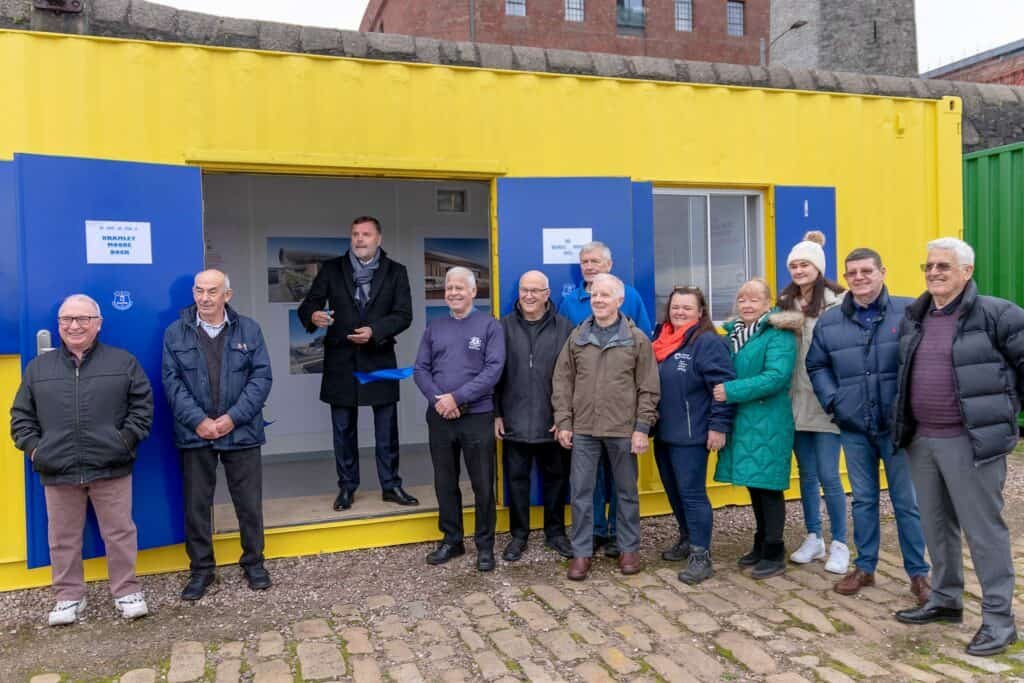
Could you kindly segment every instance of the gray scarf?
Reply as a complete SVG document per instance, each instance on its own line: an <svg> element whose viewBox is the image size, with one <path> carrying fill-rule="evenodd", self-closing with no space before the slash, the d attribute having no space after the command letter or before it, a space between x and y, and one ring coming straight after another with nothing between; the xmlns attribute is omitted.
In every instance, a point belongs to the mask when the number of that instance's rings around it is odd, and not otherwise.
<svg viewBox="0 0 1024 683"><path fill-rule="evenodd" d="M368 264L363 264L350 248L349 252L350 261L354 272L355 298L360 310L365 309L370 297L370 287L375 271L379 268L380 262L381 250L379 247Z"/></svg>

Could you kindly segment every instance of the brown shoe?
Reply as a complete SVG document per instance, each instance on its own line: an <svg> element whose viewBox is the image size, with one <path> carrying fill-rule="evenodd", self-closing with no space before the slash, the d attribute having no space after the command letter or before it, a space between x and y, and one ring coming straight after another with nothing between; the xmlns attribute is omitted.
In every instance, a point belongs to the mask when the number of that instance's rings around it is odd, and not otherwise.
<svg viewBox="0 0 1024 683"><path fill-rule="evenodd" d="M862 587L869 586L873 586L875 582L874 574L865 572L859 569L855 569L854 571L848 574L834 585L835 592L844 595L855 595Z"/></svg>
<svg viewBox="0 0 1024 683"><path fill-rule="evenodd" d="M638 552L622 552L619 558L619 567L622 574L626 575L637 574L643 569L643 565L640 556Z"/></svg>
<svg viewBox="0 0 1024 683"><path fill-rule="evenodd" d="M567 579L575 581L581 581L587 578L591 565L591 557L574 557L570 562L569 568L567 574Z"/></svg>
<svg viewBox="0 0 1024 683"><path fill-rule="evenodd" d="M919 606L924 606L927 602L931 591L927 576L925 575L911 576L910 585L910 591L916 598Z"/></svg>

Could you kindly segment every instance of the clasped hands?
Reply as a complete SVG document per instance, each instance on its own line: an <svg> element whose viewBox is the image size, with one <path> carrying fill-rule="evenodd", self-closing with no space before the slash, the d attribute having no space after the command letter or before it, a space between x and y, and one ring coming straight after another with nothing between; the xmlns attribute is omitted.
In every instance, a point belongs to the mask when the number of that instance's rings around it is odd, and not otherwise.
<svg viewBox="0 0 1024 683"><path fill-rule="evenodd" d="M233 421L229 415L225 414L215 419L207 417L196 428L196 434L202 439L210 441L216 440L226 435L234 430L235 426Z"/></svg>

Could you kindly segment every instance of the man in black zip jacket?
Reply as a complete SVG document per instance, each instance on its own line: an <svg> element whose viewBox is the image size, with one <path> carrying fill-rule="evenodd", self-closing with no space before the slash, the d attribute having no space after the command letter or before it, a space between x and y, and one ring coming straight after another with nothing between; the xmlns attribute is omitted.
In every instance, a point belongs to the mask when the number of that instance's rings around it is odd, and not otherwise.
<svg viewBox="0 0 1024 683"><path fill-rule="evenodd" d="M527 271L519 280L518 299L513 310L502 319L506 350L506 364L495 393L495 437L504 442L505 472L508 483L511 538L503 553L503 560L518 561L526 549L530 526L530 494L532 465L536 461L542 474L545 544L567 559L574 555L565 530L565 504L568 492L570 452L560 446L555 438L553 414L551 403L552 377L556 360L573 327L569 320L558 314L551 304L548 278L541 271Z"/></svg>
<svg viewBox="0 0 1024 683"><path fill-rule="evenodd" d="M973 279L974 249L954 237L930 241L924 271L928 291L908 307L900 331L898 391L895 403L893 437L897 445L908 448L912 476L917 491L926 543L933 564L931 596L925 606L896 612L896 618L903 623L962 622L963 581L961 530L966 537L976 573L982 588L982 625L965 650L978 657L1001 653L1017 640L1012 602L1015 579L1009 532L1002 514L1008 455L1018 443L1017 416L1021 409L1020 395L1024 385L1024 310L1007 300L979 295Z"/></svg>
<svg viewBox="0 0 1024 683"><path fill-rule="evenodd" d="M11 433L16 446L27 454L45 489L52 578L57 604L48 616L50 626L74 624L86 606L82 553L83 533L88 502L92 501L106 549L110 588L116 607L126 619L144 616L148 611L136 574L137 532L132 516L132 472L137 444L149 436L153 415L153 399L150 383L134 355L96 341L103 322L98 303L84 294L74 294L63 302L57 314L62 347L36 357L28 364L11 409Z"/></svg>

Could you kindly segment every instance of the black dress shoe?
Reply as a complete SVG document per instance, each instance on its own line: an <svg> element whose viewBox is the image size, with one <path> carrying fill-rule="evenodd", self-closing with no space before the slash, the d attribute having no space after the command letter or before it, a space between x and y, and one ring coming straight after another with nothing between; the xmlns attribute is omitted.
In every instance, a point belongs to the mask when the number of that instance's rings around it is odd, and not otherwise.
<svg viewBox="0 0 1024 683"><path fill-rule="evenodd" d="M574 555L571 544L565 536L556 536L548 539L545 542L545 546L555 551L564 558L571 559Z"/></svg>
<svg viewBox="0 0 1024 683"><path fill-rule="evenodd" d="M333 509L336 511L346 510L351 507L353 498L352 493L345 489L340 490L333 504Z"/></svg>
<svg viewBox="0 0 1024 683"><path fill-rule="evenodd" d="M382 501L394 503L405 506L415 506L419 505L419 500L406 492L400 487L394 487L396 488L382 490Z"/></svg>
<svg viewBox="0 0 1024 683"><path fill-rule="evenodd" d="M427 555L426 562L431 565L438 565L443 564L454 558L465 554L465 546L463 542L452 544L442 542L438 547Z"/></svg>
<svg viewBox="0 0 1024 683"><path fill-rule="evenodd" d="M253 565L255 566L244 567L243 572L248 583L249 588L255 591L268 589L273 584L269 574L263 565Z"/></svg>
<svg viewBox="0 0 1024 683"><path fill-rule="evenodd" d="M609 558L616 558L620 557L621 552L617 542L616 536L610 536L607 543L604 547L604 555Z"/></svg>
<svg viewBox="0 0 1024 683"><path fill-rule="evenodd" d="M495 563L494 554L492 549L477 549L477 555L476 566L478 571L483 572L493 571L495 568Z"/></svg>
<svg viewBox="0 0 1024 683"><path fill-rule="evenodd" d="M207 573L192 573L180 596L182 600L189 601L196 601L202 598L205 594L209 586L214 582L215 578L214 573L211 572Z"/></svg>
<svg viewBox="0 0 1024 683"><path fill-rule="evenodd" d="M527 541L524 539L513 537L506 546L503 552L503 560L510 562L518 561L522 556L527 547Z"/></svg>
<svg viewBox="0 0 1024 683"><path fill-rule="evenodd" d="M1015 626L1002 637L997 636L990 626L982 625L966 648L967 654L981 657L994 655L1002 653L1011 645L1017 642L1017 632Z"/></svg>
<svg viewBox="0 0 1024 683"><path fill-rule="evenodd" d="M593 551L596 553L600 549L609 543L609 537L595 534L593 537Z"/></svg>
<svg viewBox="0 0 1024 683"><path fill-rule="evenodd" d="M902 623L920 625L937 622L961 623L963 616L963 608L954 608L931 606L926 606L897 611L894 617Z"/></svg>

